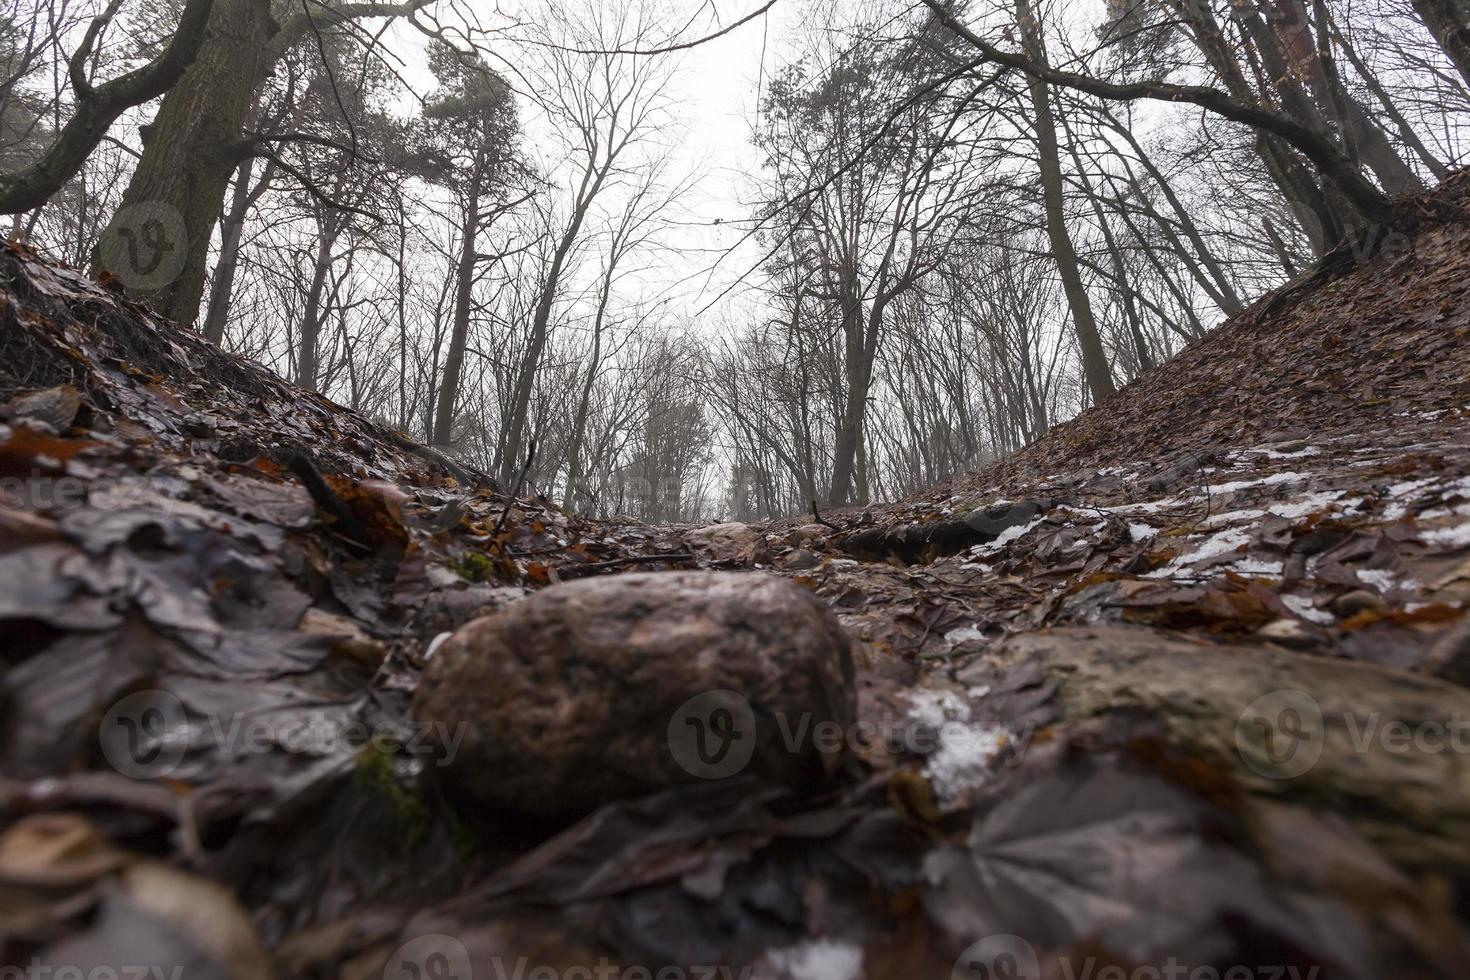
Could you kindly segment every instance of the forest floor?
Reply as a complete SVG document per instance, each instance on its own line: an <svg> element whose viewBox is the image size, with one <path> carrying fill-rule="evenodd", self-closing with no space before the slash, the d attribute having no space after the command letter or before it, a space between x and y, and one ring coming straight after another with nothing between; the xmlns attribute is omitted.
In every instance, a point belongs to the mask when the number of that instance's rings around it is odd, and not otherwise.
<svg viewBox="0 0 1470 980"><path fill-rule="evenodd" d="M513 500L356 414L298 389L123 300L113 289L12 246L0 253L0 626L3 630L0 951L5 966L188 964L190 977L745 976L770 978L1132 976L1147 964L1185 976L1466 976L1470 956L1470 628L1470 221L1456 216L1464 178L1408 209L1416 219L1383 254L1289 286L1017 456L905 502L747 528L703 529L582 520L541 499ZM556 834L509 829L455 809L405 741L407 703L435 642L470 619L559 580L691 566L775 572L823 597L857 641L860 738L844 780L818 798L795 799L713 782L613 805Z"/></svg>

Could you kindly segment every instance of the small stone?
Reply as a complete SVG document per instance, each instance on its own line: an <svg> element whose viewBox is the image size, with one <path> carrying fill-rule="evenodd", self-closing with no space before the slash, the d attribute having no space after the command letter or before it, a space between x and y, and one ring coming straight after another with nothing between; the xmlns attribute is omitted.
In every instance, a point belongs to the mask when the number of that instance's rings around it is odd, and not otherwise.
<svg viewBox="0 0 1470 980"><path fill-rule="evenodd" d="M1256 635L1273 641L1287 647L1303 647L1312 645L1316 642L1315 638L1303 625L1300 621L1295 619L1282 618L1271 621L1258 629Z"/></svg>
<svg viewBox="0 0 1470 980"><path fill-rule="evenodd" d="M785 542L792 547L797 548L822 547L828 534L831 529L819 524L807 524L799 527L789 533Z"/></svg>
<svg viewBox="0 0 1470 980"><path fill-rule="evenodd" d="M806 570L816 567L820 564L820 559L812 553L803 549L798 549L782 557L778 563L783 569L795 571Z"/></svg>
<svg viewBox="0 0 1470 980"><path fill-rule="evenodd" d="M684 536L686 544L696 552L708 558L719 561L730 561L748 564L770 560L765 535L749 525L737 522L730 522L702 527L688 532Z"/></svg>
<svg viewBox="0 0 1470 980"><path fill-rule="evenodd" d="M1388 608L1387 603L1376 593L1362 589L1355 589L1336 597L1330 604L1331 611L1341 619L1348 619L1362 612L1369 611L1382 611Z"/></svg>
<svg viewBox="0 0 1470 980"><path fill-rule="evenodd" d="M333 653L349 661L375 668L382 663L387 654L386 648L371 636L354 620L316 607L310 607L303 615L297 627L298 631L309 634L329 638Z"/></svg>
<svg viewBox="0 0 1470 980"><path fill-rule="evenodd" d="M749 774L798 791L818 788L835 769L856 710L851 642L827 606L802 587L775 576L741 573L685 572L617 575L554 585L462 627L435 652L416 695L413 716L444 735L446 789L457 798L488 809L493 817L571 820L609 801L634 797L684 783Z"/></svg>

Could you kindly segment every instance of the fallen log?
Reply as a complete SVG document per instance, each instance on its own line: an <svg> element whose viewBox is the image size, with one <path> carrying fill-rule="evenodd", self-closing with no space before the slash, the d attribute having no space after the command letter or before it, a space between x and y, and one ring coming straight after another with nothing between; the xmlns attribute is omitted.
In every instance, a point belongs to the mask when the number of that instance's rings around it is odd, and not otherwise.
<svg viewBox="0 0 1470 980"><path fill-rule="evenodd" d="M1060 504L1058 500L1046 498L1013 502L1003 502L974 510L957 519L937 522L868 528L847 535L838 542L842 550L856 557L871 560L899 559L910 564L925 562L994 541L1009 529L1028 524Z"/></svg>

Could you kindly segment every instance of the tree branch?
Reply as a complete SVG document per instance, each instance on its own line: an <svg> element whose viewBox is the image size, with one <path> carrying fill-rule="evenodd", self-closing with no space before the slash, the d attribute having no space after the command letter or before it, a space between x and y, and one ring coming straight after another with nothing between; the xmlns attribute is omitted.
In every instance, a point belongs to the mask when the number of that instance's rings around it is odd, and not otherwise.
<svg viewBox="0 0 1470 980"><path fill-rule="evenodd" d="M1019 52L1008 52L994 46L960 23L940 0L923 0L944 26L972 46L989 61L1020 71L1035 79L1110 100L1131 101L1141 98L1193 104L1223 117L1276 135L1310 160L1326 178L1332 181L1364 216L1373 222L1385 222L1392 216L1393 206L1388 197L1368 180L1352 161L1326 137L1276 111L1236 100L1224 92L1205 86L1185 86L1156 81L1115 83L1038 64Z"/></svg>
<svg viewBox="0 0 1470 980"><path fill-rule="evenodd" d="M112 123L126 110L162 95L172 87L194 61L205 38L214 0L188 0L175 31L166 49L150 63L95 88L84 78L82 67L103 28L120 5L120 0L114 0L99 18L94 19L69 65L74 87L79 76L84 84L76 89L77 104L73 115L39 161L16 173L0 176L0 214L16 214L41 206L79 172L92 151L103 140Z"/></svg>

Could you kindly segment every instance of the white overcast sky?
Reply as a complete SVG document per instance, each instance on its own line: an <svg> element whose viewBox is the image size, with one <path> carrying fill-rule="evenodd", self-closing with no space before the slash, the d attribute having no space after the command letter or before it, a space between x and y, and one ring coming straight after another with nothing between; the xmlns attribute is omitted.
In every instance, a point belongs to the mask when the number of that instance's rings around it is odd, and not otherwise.
<svg viewBox="0 0 1470 980"><path fill-rule="evenodd" d="M724 35L669 57L681 66L671 88L677 125L672 134L671 180L698 173L700 178L665 237L672 247L659 260L667 264L646 276L645 291L672 291L671 306L680 313L691 317L706 307L761 256L752 242L720 261L721 253L738 243L750 217L750 179L758 169L759 155L749 140L759 90L780 61L782 41L806 0L779 0L771 10ZM709 35L759 9L765 0L720 0L713 8L700 0L686 0L682 6L670 6L670 34L702 9L695 24L682 37L686 40ZM425 64L426 39L416 32L401 28L391 32L401 74L421 97L434 88ZM528 151L550 164L541 151L541 125L527 99L520 100ZM736 307L751 312L736 290L705 317ZM537 0L527 0L525 18L534 19ZM510 59L514 54L495 43L496 54Z"/></svg>

